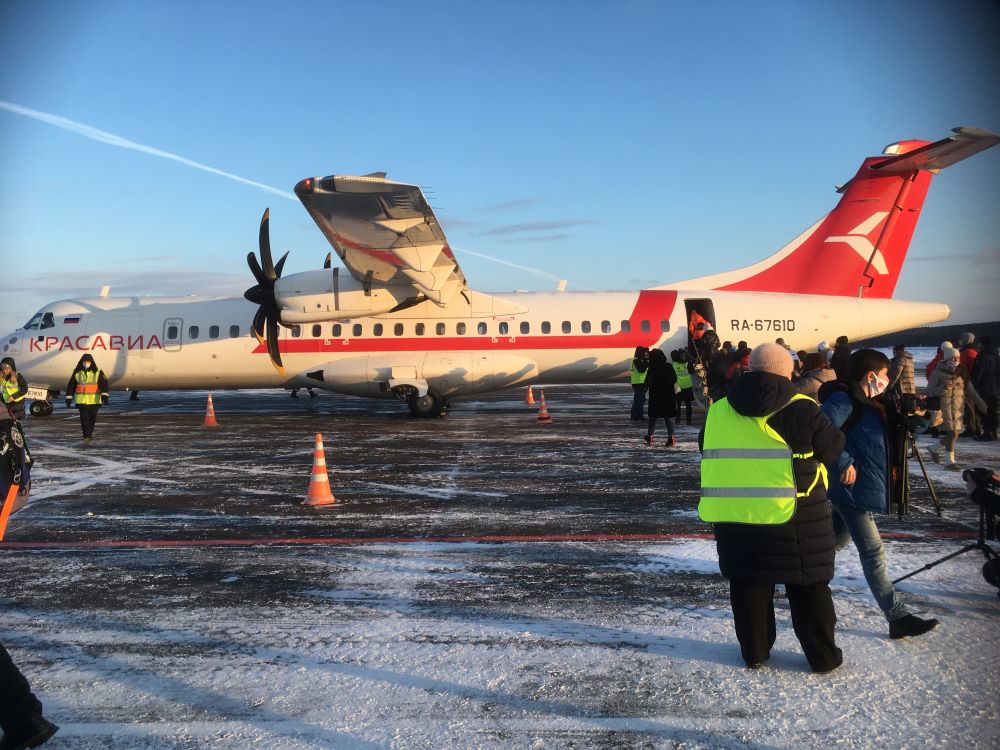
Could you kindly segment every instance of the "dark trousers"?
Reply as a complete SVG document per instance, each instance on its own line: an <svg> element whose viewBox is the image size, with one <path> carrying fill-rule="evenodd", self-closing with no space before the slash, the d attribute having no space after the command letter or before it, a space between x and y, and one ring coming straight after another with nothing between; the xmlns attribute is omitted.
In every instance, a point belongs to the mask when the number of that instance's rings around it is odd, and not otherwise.
<svg viewBox="0 0 1000 750"><path fill-rule="evenodd" d="M677 400L677 415L678 423L680 422L682 406L686 409L686 422L688 425L692 425L692 400L682 400L681 395L678 395Z"/></svg>
<svg viewBox="0 0 1000 750"><path fill-rule="evenodd" d="M793 628L809 663L814 671L826 671L839 664L843 653L835 646L834 629L836 617L828 582L808 585L784 584L790 607ZM730 580L731 601L737 637L744 660L749 664L759 664L767 660L775 640L774 584L744 582Z"/></svg>
<svg viewBox="0 0 1000 750"><path fill-rule="evenodd" d="M0 726L5 733L18 730L31 713L42 713L42 704L31 691L28 681L13 662L5 648L0 643Z"/></svg>
<svg viewBox="0 0 1000 750"><path fill-rule="evenodd" d="M93 405L82 405L78 406L83 435L84 438L91 438L97 421L97 417L99 406Z"/></svg>
<svg viewBox="0 0 1000 750"><path fill-rule="evenodd" d="M655 425L658 419L663 419L667 426L669 436L674 436L674 428L673 419L668 417L658 417L650 415L648 421L647 434L651 437L655 434Z"/></svg>
<svg viewBox="0 0 1000 750"><path fill-rule="evenodd" d="M634 392L630 416L633 421L638 421L642 419L644 409L647 387L644 383L640 384L632 384L632 388Z"/></svg>
<svg viewBox="0 0 1000 750"><path fill-rule="evenodd" d="M998 438L998 395L993 395L984 397L987 407L987 412L983 422L983 433L995 440Z"/></svg>

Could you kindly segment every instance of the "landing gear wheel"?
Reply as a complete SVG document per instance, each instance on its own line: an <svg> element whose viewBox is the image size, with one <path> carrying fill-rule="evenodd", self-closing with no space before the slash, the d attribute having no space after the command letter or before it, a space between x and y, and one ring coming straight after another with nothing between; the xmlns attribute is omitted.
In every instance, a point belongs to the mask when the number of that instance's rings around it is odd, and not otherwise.
<svg viewBox="0 0 1000 750"><path fill-rule="evenodd" d="M431 389L429 389L426 395L414 397L406 400L411 412L414 416L425 418L433 418L443 415L443 399L438 393Z"/></svg>
<svg viewBox="0 0 1000 750"><path fill-rule="evenodd" d="M51 415L53 411L53 407L51 402L37 400L32 402L29 408L29 411L32 416L39 417L47 416Z"/></svg>

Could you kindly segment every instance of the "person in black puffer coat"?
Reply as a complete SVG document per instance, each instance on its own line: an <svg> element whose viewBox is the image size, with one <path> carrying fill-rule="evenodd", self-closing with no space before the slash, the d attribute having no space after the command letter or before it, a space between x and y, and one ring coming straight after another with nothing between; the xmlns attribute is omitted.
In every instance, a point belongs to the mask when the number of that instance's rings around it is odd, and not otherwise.
<svg viewBox="0 0 1000 750"><path fill-rule="evenodd" d="M843 656L834 639L835 614L829 583L834 574L835 540L825 481L816 479L821 463L835 459L843 449L845 438L811 399L792 400L797 391L789 379L794 365L790 353L776 344L763 344L752 351L749 371L734 384L727 401L740 416L754 417L771 415L766 424L786 442L794 454L813 452L813 457L792 460L797 491L810 493L798 498L792 519L782 524L714 523L714 528L721 573L729 579L736 632L746 666L756 668L768 659L775 637L773 598L775 584L785 584L795 633L814 672L829 672L841 665ZM703 446L704 429L700 441Z"/></svg>
<svg viewBox="0 0 1000 750"><path fill-rule="evenodd" d="M673 420L678 414L675 386L677 382L676 372L668 362L663 351L659 349L653 349L650 354L650 362L646 380L649 396L647 433L644 439L647 445L652 445L656 422L662 418L666 423L668 431L667 446L676 445Z"/></svg>
<svg viewBox="0 0 1000 750"><path fill-rule="evenodd" d="M981 340L983 348L976 359L972 369L971 378L974 387L987 405L987 411L982 434L979 439L986 441L996 441L998 437L998 397L1000 397L1000 358L997 347L989 336L983 336Z"/></svg>

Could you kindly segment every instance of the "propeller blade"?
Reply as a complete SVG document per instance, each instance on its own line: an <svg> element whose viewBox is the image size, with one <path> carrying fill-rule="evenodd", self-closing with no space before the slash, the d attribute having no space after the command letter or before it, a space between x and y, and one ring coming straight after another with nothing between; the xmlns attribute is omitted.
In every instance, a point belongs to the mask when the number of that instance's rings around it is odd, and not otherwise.
<svg viewBox="0 0 1000 750"><path fill-rule="evenodd" d="M328 252L325 259L323 267L325 269L330 269L332 264L332 253Z"/></svg>
<svg viewBox="0 0 1000 750"><path fill-rule="evenodd" d="M264 285L267 280L261 267L256 257L253 252L248 252L247 259L248 265L255 279L258 283L258 285Z"/></svg>
<svg viewBox="0 0 1000 750"><path fill-rule="evenodd" d="M265 327L267 315L269 311L262 305L258 310L253 319L252 328L258 339L263 340L265 333Z"/></svg>
<svg viewBox="0 0 1000 750"><path fill-rule="evenodd" d="M269 208L266 208L261 221L259 235L259 244L261 260L266 278L273 281L276 277L274 266L272 261L269 237Z"/></svg>
<svg viewBox="0 0 1000 750"><path fill-rule="evenodd" d="M290 252L286 252L279 260L274 268L275 274L275 278L280 278L282 272L283 266Z"/></svg>
<svg viewBox="0 0 1000 750"><path fill-rule="evenodd" d="M272 362L277 368L282 369L282 362L278 345L278 327L277 320L278 310L273 310L271 315L267 316L267 342L268 352Z"/></svg>

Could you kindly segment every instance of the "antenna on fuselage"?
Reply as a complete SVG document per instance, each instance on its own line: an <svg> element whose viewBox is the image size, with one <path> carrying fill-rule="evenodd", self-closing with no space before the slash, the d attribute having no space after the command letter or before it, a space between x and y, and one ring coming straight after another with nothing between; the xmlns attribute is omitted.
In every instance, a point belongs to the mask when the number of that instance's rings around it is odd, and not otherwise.
<svg viewBox="0 0 1000 750"><path fill-rule="evenodd" d="M110 290L110 285L105 285L101 287L99 295L102 298L108 298Z"/></svg>
<svg viewBox="0 0 1000 750"><path fill-rule="evenodd" d="M559 280L557 288L558 293L559 292L564 292L566 289L567 284L567 280L563 279L564 280Z"/></svg>

